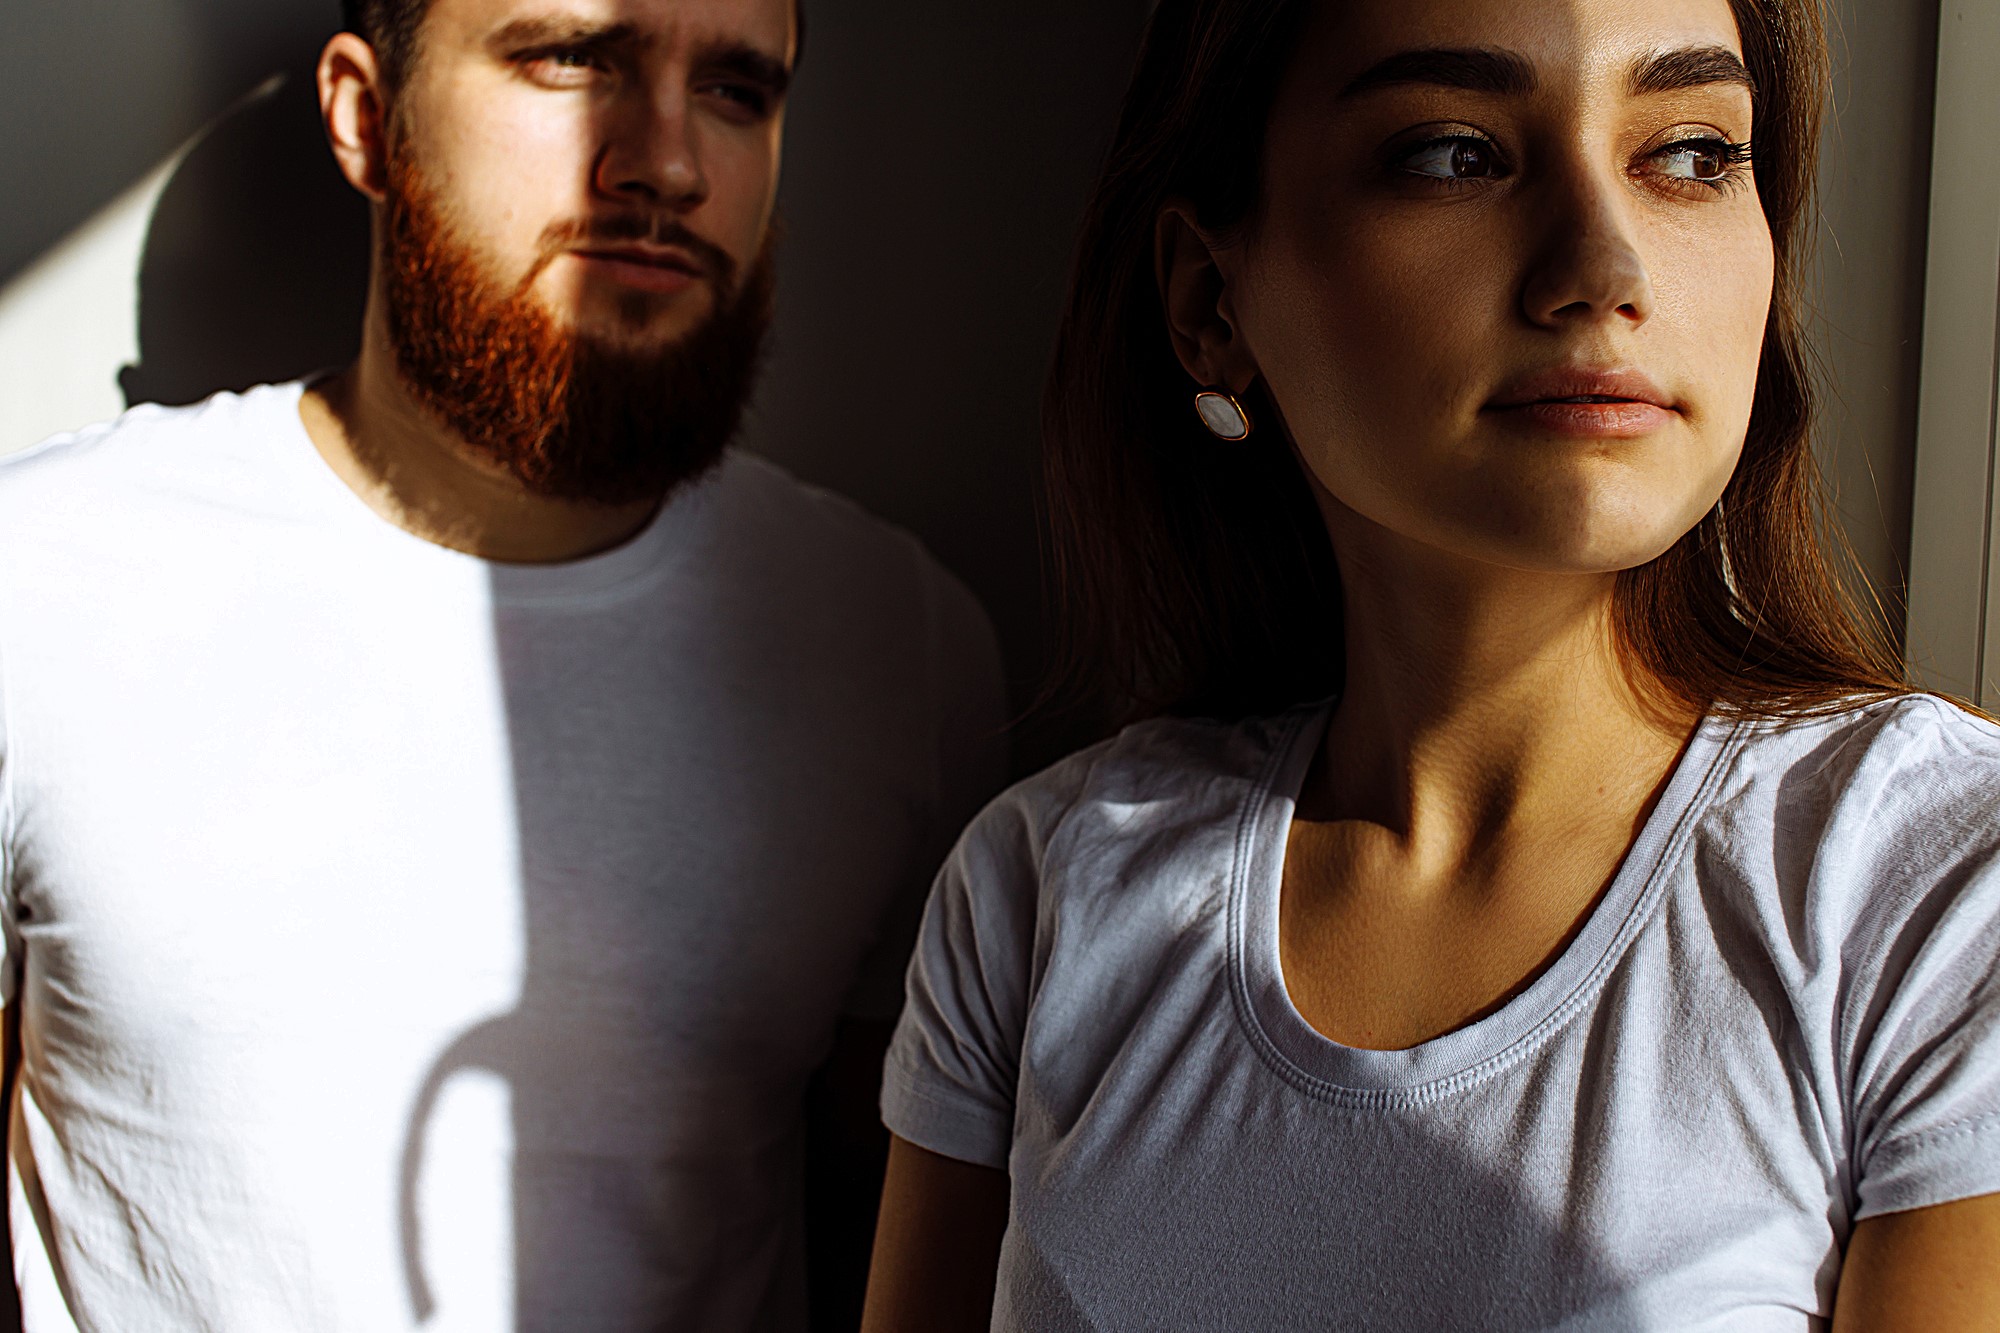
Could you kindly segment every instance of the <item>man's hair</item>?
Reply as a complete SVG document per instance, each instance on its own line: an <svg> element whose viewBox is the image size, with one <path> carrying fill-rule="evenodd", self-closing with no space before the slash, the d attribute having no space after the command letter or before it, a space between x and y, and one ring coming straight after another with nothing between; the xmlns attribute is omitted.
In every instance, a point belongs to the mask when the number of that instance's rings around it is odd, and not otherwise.
<svg viewBox="0 0 2000 1333"><path fill-rule="evenodd" d="M341 0L343 29L360 35L374 47L391 86L401 82L415 49L416 37L429 0Z"/></svg>
<svg viewBox="0 0 2000 1333"><path fill-rule="evenodd" d="M430 0L341 0L343 30L359 34L375 49L390 87L399 84L407 74L417 49L417 37ZM795 18L795 52L802 52L805 33L805 0L794 0Z"/></svg>

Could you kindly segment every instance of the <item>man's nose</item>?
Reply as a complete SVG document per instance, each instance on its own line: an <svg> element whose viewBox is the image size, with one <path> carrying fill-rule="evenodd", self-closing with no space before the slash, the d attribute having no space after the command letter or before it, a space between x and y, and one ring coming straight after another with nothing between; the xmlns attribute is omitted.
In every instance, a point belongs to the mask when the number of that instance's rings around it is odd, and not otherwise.
<svg viewBox="0 0 2000 1333"><path fill-rule="evenodd" d="M689 99L681 90L637 90L611 111L604 127L604 144L597 161L593 187L605 197L623 202L671 208L678 212L691 211L708 198L709 185L703 166Z"/></svg>
<svg viewBox="0 0 2000 1333"><path fill-rule="evenodd" d="M1531 323L1550 328L1615 321L1636 328L1652 315L1657 300L1636 230L1630 183L1615 171L1577 166L1537 191L1533 206L1546 219L1522 293L1523 313Z"/></svg>

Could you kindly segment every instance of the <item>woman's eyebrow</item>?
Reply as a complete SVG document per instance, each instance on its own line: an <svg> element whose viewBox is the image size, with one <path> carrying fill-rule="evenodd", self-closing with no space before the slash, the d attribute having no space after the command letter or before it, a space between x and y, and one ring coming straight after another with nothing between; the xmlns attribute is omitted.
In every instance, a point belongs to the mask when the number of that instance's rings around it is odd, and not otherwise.
<svg viewBox="0 0 2000 1333"><path fill-rule="evenodd" d="M1412 85L1430 85L1503 96L1525 96L1535 92L1538 82L1532 63L1514 52L1487 48L1427 48L1396 53L1377 62L1350 81L1337 96L1344 100L1387 88ZM1636 63L1627 79L1631 95L1641 96L1718 84L1737 84L1756 94L1755 82L1739 57L1725 46L1698 46L1658 52Z"/></svg>
<svg viewBox="0 0 2000 1333"><path fill-rule="evenodd" d="M1757 89L1753 78L1741 60L1733 51L1721 46L1683 48L1657 53L1635 64L1628 81L1632 95L1641 96L1719 84L1738 84L1755 96Z"/></svg>
<svg viewBox="0 0 2000 1333"><path fill-rule="evenodd" d="M1406 51L1386 57L1352 79L1337 96L1342 100L1387 88L1410 85L1432 85L1504 96L1522 96L1533 92L1537 83L1533 68L1525 58L1510 52L1484 48L1434 48Z"/></svg>

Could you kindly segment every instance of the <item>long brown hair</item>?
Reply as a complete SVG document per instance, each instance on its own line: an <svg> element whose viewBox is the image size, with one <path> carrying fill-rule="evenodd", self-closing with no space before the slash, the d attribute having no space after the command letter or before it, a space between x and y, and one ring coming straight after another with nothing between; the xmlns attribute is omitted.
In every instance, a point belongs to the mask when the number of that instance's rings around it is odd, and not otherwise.
<svg viewBox="0 0 2000 1333"><path fill-rule="evenodd" d="M1044 406L1045 468L1054 580L1072 681L1106 688L1140 714L1166 712L1237 716L1271 712L1339 690L1344 666L1339 575L1324 524L1290 444L1269 432L1220 449L1191 411L1192 386L1171 348L1154 275L1154 221L1170 198L1191 202L1205 231L1226 234L1251 219L1260 194L1264 136L1277 86L1307 14L1309 0L1162 0L1149 26L1111 150L1087 213ZM1618 576L1612 628L1629 676L1650 699L1671 709L1785 717L1830 709L1855 696L1905 691L1903 668L1878 617L1865 616L1839 576L1817 523L1822 495L1812 447L1813 390L1798 304L1821 113L1829 78L1825 28L1815 0L1731 0L1756 93L1752 163L1776 252L1776 280L1748 433L1739 464L1716 508L1662 557Z"/></svg>

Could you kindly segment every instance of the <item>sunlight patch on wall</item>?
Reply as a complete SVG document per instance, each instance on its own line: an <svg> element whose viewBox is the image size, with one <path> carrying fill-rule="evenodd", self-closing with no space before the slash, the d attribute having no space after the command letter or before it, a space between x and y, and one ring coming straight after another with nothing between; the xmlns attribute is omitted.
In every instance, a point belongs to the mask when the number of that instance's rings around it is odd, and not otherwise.
<svg viewBox="0 0 2000 1333"><path fill-rule="evenodd" d="M162 194L186 153L186 147L169 158L0 291L0 453L11 452L52 435L116 416L125 406L117 377L120 369L138 359L137 295L139 270L149 225Z"/></svg>
<svg viewBox="0 0 2000 1333"><path fill-rule="evenodd" d="M149 232L162 198L180 167L217 127L247 107L271 98L284 82L281 76L268 79L202 128L160 164L0 290L0 454L16 451L54 435L113 418L126 408L119 372L139 361L139 280Z"/></svg>

